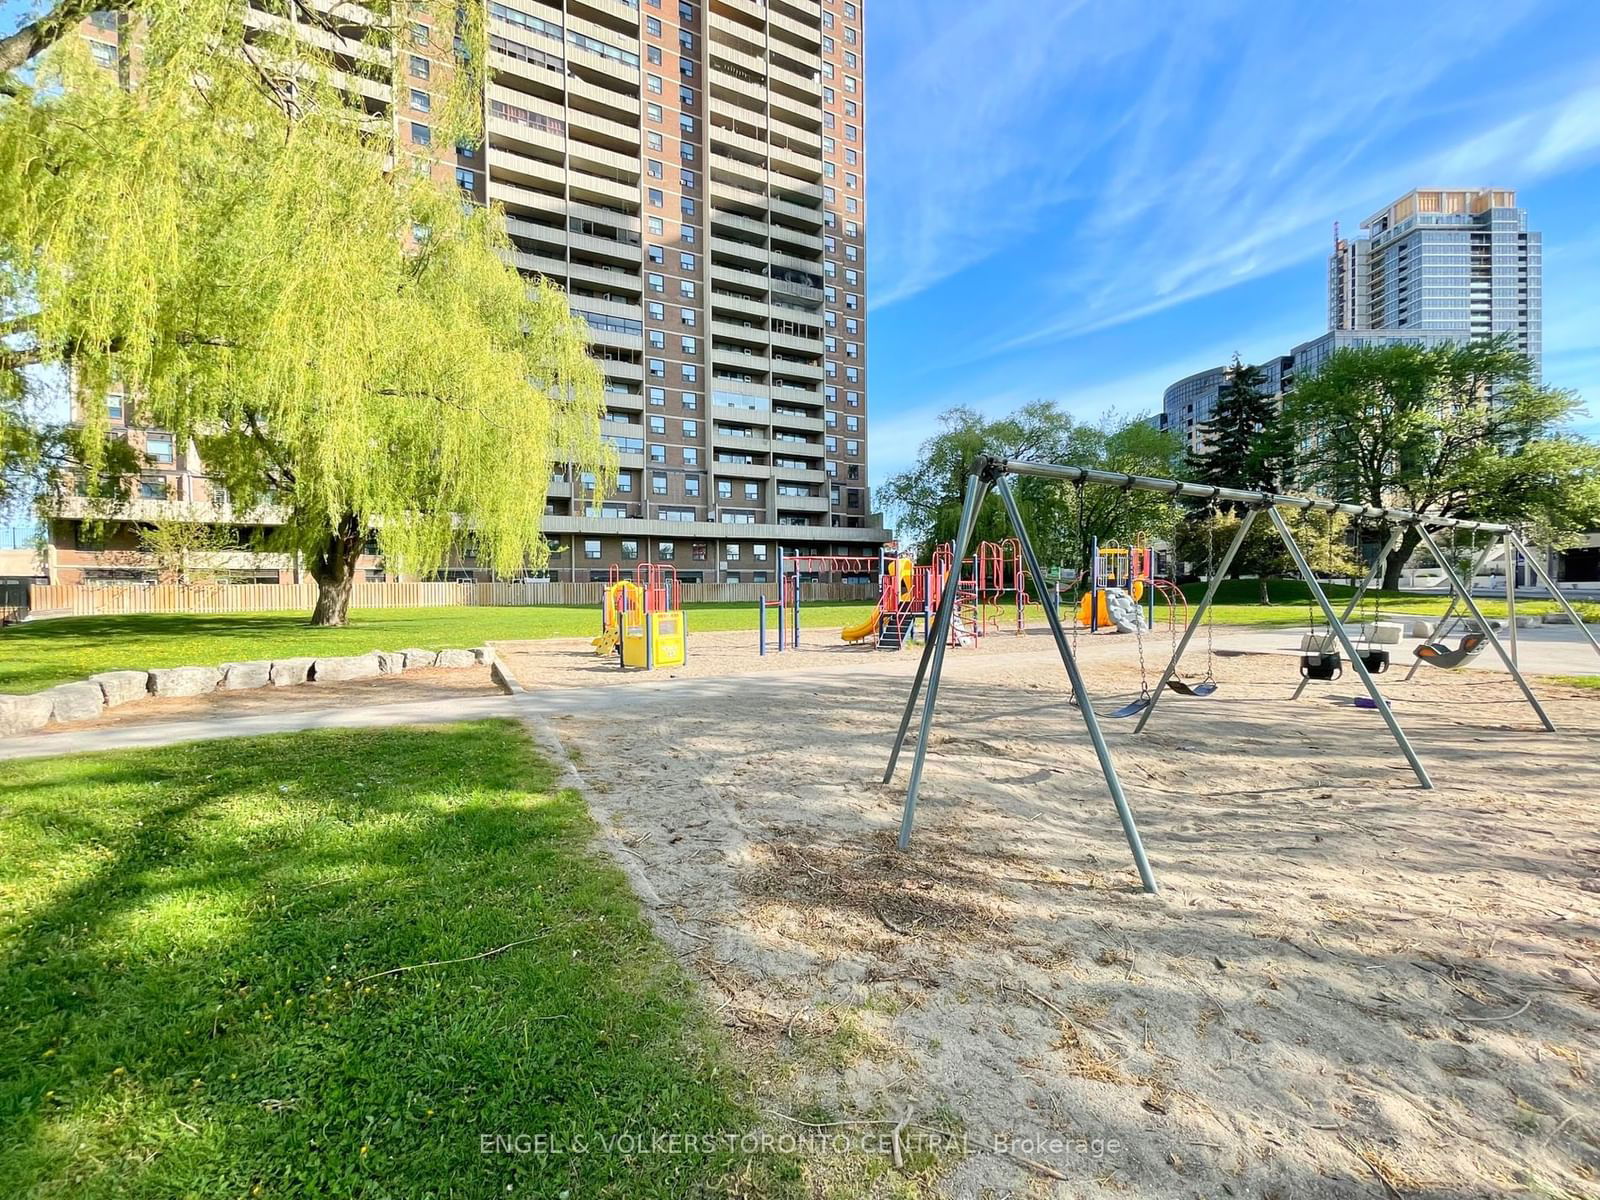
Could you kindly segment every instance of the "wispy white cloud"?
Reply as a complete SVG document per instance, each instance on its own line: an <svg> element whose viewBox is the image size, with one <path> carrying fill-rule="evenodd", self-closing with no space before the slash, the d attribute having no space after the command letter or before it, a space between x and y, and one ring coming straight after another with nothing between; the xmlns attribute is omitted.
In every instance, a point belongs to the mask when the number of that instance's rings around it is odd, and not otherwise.
<svg viewBox="0 0 1600 1200"><path fill-rule="evenodd" d="M916 462L921 444L939 432L939 415L957 406L965 406L991 418L1004 416L1038 399L1054 399L1064 411L1083 421L1096 421L1112 411L1129 417L1157 413L1165 388L1181 378L1226 362L1236 351L1254 362L1282 352L1302 335L1292 325L1254 327L1225 342L1215 342L1166 358L1160 363L1062 388L1058 372L1042 365L1030 373L1006 367L923 399L890 415L879 415L873 420L871 472L874 486Z"/></svg>
<svg viewBox="0 0 1600 1200"><path fill-rule="evenodd" d="M1003 297L1009 330L981 340L984 353L1012 351L1121 325L1326 253L1333 218L1365 215L1412 186L1524 185L1600 158L1600 60L1581 38L1547 48L1536 70L1503 70L1502 46L1528 21L1552 10L1540 0L1475 4L1420 1L1399 11L1380 0L1356 0L1334 22L1312 5L1253 5L1240 0L1188 0L1179 22L1168 5L1132 0L1114 5L1042 5L1023 0L957 6L950 0L923 4L880 7L875 44L912 38L916 49L878 67L873 137L872 305L879 309L902 302L989 258L1003 256L1018 276Z"/></svg>
<svg viewBox="0 0 1600 1200"><path fill-rule="evenodd" d="M1033 235L1042 214L1083 186L1074 180L1078 164L1119 132L1116 114L1089 113L1064 100L1087 77L1129 66L1132 54L1153 35L1140 32L1141 22L1119 20L1112 6L1084 3L1039 4L1034 0L988 0L980 4L942 0L869 8L873 95L869 145L874 279L869 303L878 308L903 300L983 259L1017 237Z"/></svg>

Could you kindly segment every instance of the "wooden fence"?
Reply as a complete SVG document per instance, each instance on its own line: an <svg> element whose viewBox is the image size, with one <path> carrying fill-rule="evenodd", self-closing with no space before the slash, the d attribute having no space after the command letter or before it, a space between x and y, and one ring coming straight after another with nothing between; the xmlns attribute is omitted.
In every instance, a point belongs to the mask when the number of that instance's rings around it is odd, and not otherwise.
<svg viewBox="0 0 1600 1200"><path fill-rule="evenodd" d="M118 615L148 613L184 613L217 614L269 611L311 611L318 593L314 583L293 584L134 585L31 585L28 603L35 615ZM599 606L605 585L600 583L544 582L540 583L399 583L355 583L352 598L353 609L477 606ZM777 583L681 584L684 603L754 603L760 598L776 601ZM879 598L876 585L806 583L802 595L804 602L831 601L870 603Z"/></svg>

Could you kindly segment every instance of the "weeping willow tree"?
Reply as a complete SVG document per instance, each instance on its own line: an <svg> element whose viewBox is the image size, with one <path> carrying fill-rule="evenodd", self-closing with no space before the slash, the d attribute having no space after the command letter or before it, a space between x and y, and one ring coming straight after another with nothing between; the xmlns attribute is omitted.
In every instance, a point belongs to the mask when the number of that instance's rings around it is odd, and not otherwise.
<svg viewBox="0 0 1600 1200"><path fill-rule="evenodd" d="M357 559L373 531L389 567L425 573L466 536L499 574L544 565L548 547L539 530L552 461L572 461L609 486L615 461L600 435L604 380L587 351L586 330L558 288L525 282L498 254L507 244L499 213L463 203L452 181L398 137L380 85L401 94L401 65L420 52L434 59L432 137L439 146L479 140L485 40L482 2L341 3L337 0L100 0L93 5L66 0L0 41L0 447L12 472L36 471L47 507L69 488L119 502L131 463L110 438L104 397L115 389L139 424L171 431L197 447L209 475L224 484L235 514L270 513L279 549L299 550L319 588L314 624L345 623ZM49 428L27 404L42 365L66 372L79 405L78 429ZM91 10L115 11L122 51L115 70L92 62L76 28Z"/></svg>

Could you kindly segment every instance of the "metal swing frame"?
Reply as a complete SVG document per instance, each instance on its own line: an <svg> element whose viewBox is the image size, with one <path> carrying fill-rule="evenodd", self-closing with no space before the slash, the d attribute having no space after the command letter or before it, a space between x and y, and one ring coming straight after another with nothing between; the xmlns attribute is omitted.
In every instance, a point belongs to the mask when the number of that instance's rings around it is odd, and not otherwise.
<svg viewBox="0 0 1600 1200"><path fill-rule="evenodd" d="M1030 535L1007 481L1012 475L1161 493L1172 497L1230 501L1247 507L1243 518L1133 733L1142 732L1153 714L1182 655L1205 616L1232 561L1260 512L1266 513L1423 789L1432 789L1432 782L1343 625L1376 578L1404 525L1415 525L1442 566L1455 594L1474 615L1547 729L1555 729L1516 666L1514 633L1510 652L1495 636L1453 568L1438 551L1429 527L1487 530L1502 537L1509 552L1520 549L1542 583L1600 654L1600 642L1585 626L1550 577L1510 527L1368 505L1229 488L979 454L971 464L953 552L958 562L970 545L980 507L991 490L998 494L1021 548L1025 565L1037 580L1044 578ZM1341 615L1336 612L1280 512L1282 508L1345 514L1360 519L1383 519L1396 526L1385 549ZM893 779L920 698L923 702L897 842L902 850L909 846L956 599L957 574L950 572L940 597L934 629L926 640L883 775L885 785ZM1078 711L1096 754L1145 893L1159 891L1135 819L1056 606L1047 603L1044 613L1071 687L1070 705ZM1508 581L1508 595L1514 607L1513 583Z"/></svg>

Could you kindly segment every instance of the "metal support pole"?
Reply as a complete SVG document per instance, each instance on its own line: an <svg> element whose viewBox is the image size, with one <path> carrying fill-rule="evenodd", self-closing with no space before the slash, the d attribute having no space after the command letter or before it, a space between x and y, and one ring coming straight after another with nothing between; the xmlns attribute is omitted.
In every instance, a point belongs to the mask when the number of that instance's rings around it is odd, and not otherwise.
<svg viewBox="0 0 1600 1200"><path fill-rule="evenodd" d="M1352 596L1340 618L1341 623L1347 622L1366 593L1382 574L1389 553L1393 551L1403 534L1403 528L1396 526L1375 560L1372 567ZM1310 681L1309 677L1303 675L1290 700L1297 700L1303 693Z"/></svg>
<svg viewBox="0 0 1600 1200"><path fill-rule="evenodd" d="M797 649L799 645L801 602L801 580L797 569L795 580L794 599L793 623L791 646Z"/></svg>
<svg viewBox="0 0 1600 1200"><path fill-rule="evenodd" d="M1569 618L1584 635L1596 651L1600 655L1600 643L1551 578L1543 564L1519 537L1512 535L1514 543L1524 556L1538 579L1541 581Z"/></svg>
<svg viewBox="0 0 1600 1200"><path fill-rule="evenodd" d="M1509 647L1512 663L1519 663L1516 602L1516 585L1514 571L1514 553L1511 536L1507 534L1502 540L1503 567L1508 618L1507 623Z"/></svg>
<svg viewBox="0 0 1600 1200"><path fill-rule="evenodd" d="M1202 600L1194 614L1151 697L1150 703L1141 714L1133 733L1142 732L1166 688L1191 640L1202 622L1226 573L1254 522L1260 510L1251 507L1245 514L1221 561L1213 571Z"/></svg>
<svg viewBox="0 0 1600 1200"><path fill-rule="evenodd" d="M1091 538L1089 572L1090 570L1090 589L1089 626L1091 634L1098 632L1097 614L1099 605L1098 596L1100 572L1099 567L1100 562L1098 542L1098 536Z"/></svg>
<svg viewBox="0 0 1600 1200"><path fill-rule="evenodd" d="M912 687L891 751L882 782L886 784L891 781L921 691L931 663L933 669L899 838L899 847L906 848L914 814L916 795L946 643L956 601L959 573L953 570L947 574L933 629L926 639ZM955 558L957 563L975 524L977 511L990 486L975 467L969 479L958 530Z"/></svg>
<svg viewBox="0 0 1600 1200"><path fill-rule="evenodd" d="M1388 704L1355 648L1283 517L1275 506L1267 510L1275 528L1337 637L1346 655L1423 788L1431 789L1433 784L1425 768L1418 758Z"/></svg>
<svg viewBox="0 0 1600 1200"><path fill-rule="evenodd" d="M1047 611L1047 618L1081 715L1094 748L1145 892L1153 894L1159 890L1148 862L1133 814L1122 789L1118 775L1057 612L1053 608ZM1041 569L1029 536L1004 475L997 477L996 489L1011 521L1030 572L1041 578Z"/></svg>
<svg viewBox="0 0 1600 1200"><path fill-rule="evenodd" d="M767 602L763 595L759 600L758 618L759 642L759 655L764 656L767 650L766 627L766 614Z"/></svg>
<svg viewBox="0 0 1600 1200"><path fill-rule="evenodd" d="M1462 583L1453 566L1444 556L1426 526L1419 522L1417 526L1424 544L1443 568L1446 576L1459 595L1463 604L1497 653L1506 669L1511 673L1523 694L1547 731L1554 732L1556 728L1511 657L1502 641L1494 631L1471 595L1470 586Z"/></svg>

